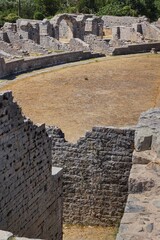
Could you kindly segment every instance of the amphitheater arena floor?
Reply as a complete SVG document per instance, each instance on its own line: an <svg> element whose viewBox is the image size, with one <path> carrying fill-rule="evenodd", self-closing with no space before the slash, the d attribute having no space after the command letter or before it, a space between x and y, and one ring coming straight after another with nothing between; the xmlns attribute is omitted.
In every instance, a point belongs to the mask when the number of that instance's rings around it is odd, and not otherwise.
<svg viewBox="0 0 160 240"><path fill-rule="evenodd" d="M135 125L141 112L145 111L150 108L156 107L160 107L160 54L140 54L136 55L112 57L108 57L101 59L95 59L91 61L85 61L42 70L20 75L12 79L6 79L0 83L1 91L8 90L12 90L16 101L20 104L25 115L36 123L45 123L48 125L55 125L61 128L64 133L68 141L75 142L89 130L94 126L122 126Z"/></svg>

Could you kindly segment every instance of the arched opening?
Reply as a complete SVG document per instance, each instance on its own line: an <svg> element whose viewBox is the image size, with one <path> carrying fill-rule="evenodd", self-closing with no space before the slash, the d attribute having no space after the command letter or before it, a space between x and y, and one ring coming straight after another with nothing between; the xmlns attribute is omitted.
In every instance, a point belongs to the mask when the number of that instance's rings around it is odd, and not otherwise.
<svg viewBox="0 0 160 240"><path fill-rule="evenodd" d="M69 20L62 19L59 24L59 41L61 42L65 42L65 43L70 41L70 38L71 40L74 36L73 29L73 23Z"/></svg>

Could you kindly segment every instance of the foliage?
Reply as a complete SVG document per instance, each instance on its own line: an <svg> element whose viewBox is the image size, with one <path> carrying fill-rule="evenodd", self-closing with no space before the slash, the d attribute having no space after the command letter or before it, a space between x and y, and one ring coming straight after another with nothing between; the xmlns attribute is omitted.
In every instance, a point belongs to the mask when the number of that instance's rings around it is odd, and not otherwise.
<svg viewBox="0 0 160 240"><path fill-rule="evenodd" d="M16 22L16 20L20 17L14 13L9 13L5 18L4 16L4 20L7 22L11 22L12 23Z"/></svg>
<svg viewBox="0 0 160 240"><path fill-rule="evenodd" d="M41 20L45 19L44 18L44 17L43 13L42 13L38 11L34 13L34 19Z"/></svg>
<svg viewBox="0 0 160 240"><path fill-rule="evenodd" d="M36 8L36 11L38 11L45 15L46 16L55 15L55 13L59 10L60 4L61 3L57 0L34 0Z"/></svg>
<svg viewBox="0 0 160 240"><path fill-rule="evenodd" d="M54 16L57 12L60 13L66 12L69 13L92 13L100 15L116 15L123 16L125 15L130 16L134 16L145 15L152 20L154 20L160 17L160 0L0 0L0 25L7 19L13 21L15 20L19 12L20 17L25 18L36 18L40 19L44 17ZM19 6L19 1L20 3L20 9Z"/></svg>
<svg viewBox="0 0 160 240"><path fill-rule="evenodd" d="M155 0L155 4L157 11L157 17L160 17L160 0Z"/></svg>
<svg viewBox="0 0 160 240"><path fill-rule="evenodd" d="M156 19L158 16L158 11L156 6L155 1L158 1L160 4L160 0L151 1L149 0L111 0L107 0L105 6L104 5L101 9L100 7L98 14L101 15L113 15L124 16L126 15L131 16L135 16L144 15L146 16L152 20Z"/></svg>

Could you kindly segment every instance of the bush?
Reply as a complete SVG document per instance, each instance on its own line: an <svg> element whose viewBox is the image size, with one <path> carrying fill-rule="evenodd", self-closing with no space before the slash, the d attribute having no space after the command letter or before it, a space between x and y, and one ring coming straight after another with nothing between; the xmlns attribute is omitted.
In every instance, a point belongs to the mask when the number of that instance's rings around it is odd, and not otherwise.
<svg viewBox="0 0 160 240"><path fill-rule="evenodd" d="M39 12L35 12L34 15L34 19L38 20L42 20L46 17L42 14L44 13Z"/></svg>
<svg viewBox="0 0 160 240"><path fill-rule="evenodd" d="M14 13L11 13L9 14L5 17L4 18L5 21L8 22L15 23L16 21L19 17L18 15Z"/></svg>

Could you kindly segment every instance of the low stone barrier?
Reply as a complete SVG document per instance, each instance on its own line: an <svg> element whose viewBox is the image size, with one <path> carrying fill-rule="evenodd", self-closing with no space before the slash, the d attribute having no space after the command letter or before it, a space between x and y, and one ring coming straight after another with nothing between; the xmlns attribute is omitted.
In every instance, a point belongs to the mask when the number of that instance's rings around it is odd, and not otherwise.
<svg viewBox="0 0 160 240"><path fill-rule="evenodd" d="M150 52L152 49L153 47L156 51L160 51L160 42L155 42L157 43L149 43L135 44L122 47L118 47L114 48L113 52L112 50L112 55L123 55L132 54L141 53Z"/></svg>
<svg viewBox="0 0 160 240"><path fill-rule="evenodd" d="M0 78L2 78L11 75L34 70L38 69L67 63L74 62L82 60L104 56L103 54L96 54L89 52L78 51L76 52L71 52L65 53L53 54L45 56L37 57L30 59L25 59L27 60L22 59L18 60L14 60L9 62L4 62L6 61L2 58L0 58Z"/></svg>

